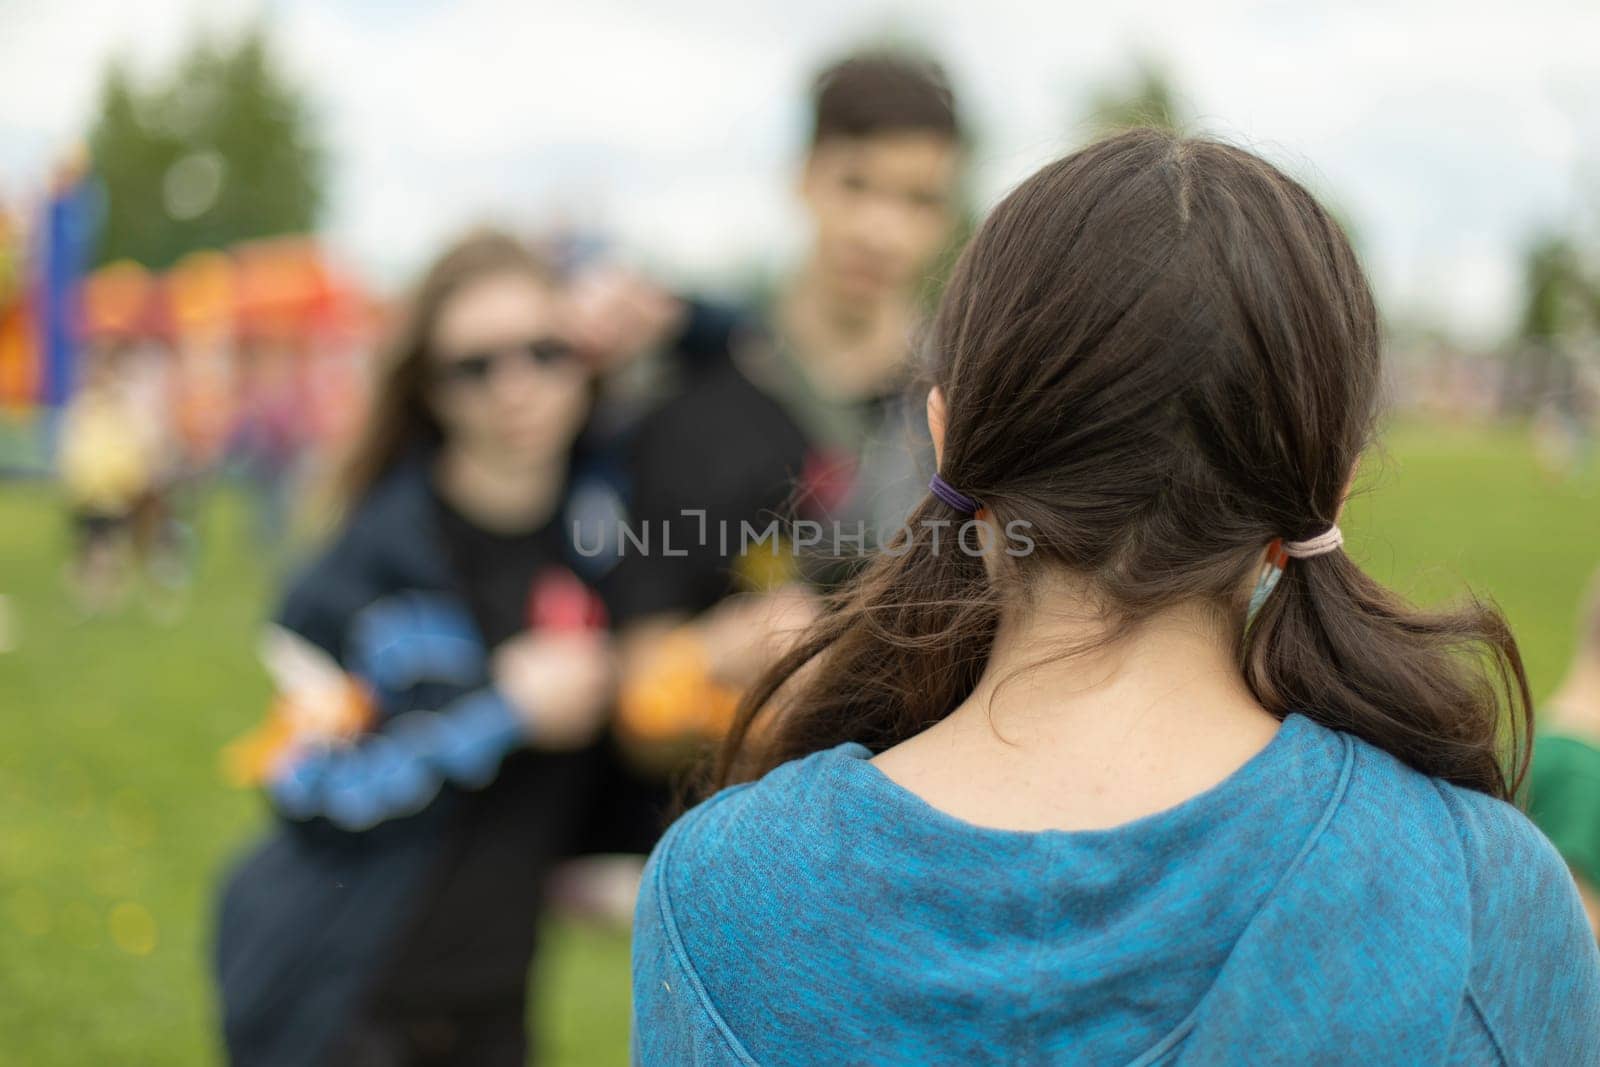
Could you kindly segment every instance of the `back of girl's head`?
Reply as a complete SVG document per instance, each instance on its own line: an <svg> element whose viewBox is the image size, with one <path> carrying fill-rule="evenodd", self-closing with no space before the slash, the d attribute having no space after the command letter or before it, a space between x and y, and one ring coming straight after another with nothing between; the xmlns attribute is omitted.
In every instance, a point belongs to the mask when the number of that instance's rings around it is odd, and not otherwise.
<svg viewBox="0 0 1600 1067"><path fill-rule="evenodd" d="M1225 599L1273 536L1306 539L1333 524L1372 418L1379 377L1375 306L1353 254L1337 227L1305 190L1253 155L1225 145L1140 130L1093 146L1038 172L995 209L959 265L932 333L934 373L948 403L943 473L1002 520L1026 519L1040 548L1021 568L1060 563L1089 578L1109 602L1134 616L1185 598Z"/></svg>
<svg viewBox="0 0 1600 1067"><path fill-rule="evenodd" d="M718 763L722 782L846 739L884 748L938 720L969 693L984 667L1002 609L1025 602L1048 568L1071 574L1089 589L1109 642L1180 603L1208 607L1237 639L1240 666L1259 700L1276 714L1299 711L1379 745L1424 771L1497 795L1508 795L1522 772L1529 703L1516 648L1499 615L1474 602L1455 612L1418 612L1373 582L1342 552L1292 562L1246 634L1244 601L1270 541L1309 539L1334 525L1375 418L1381 375L1378 314L1358 261L1338 225L1303 187L1249 151L1142 129L1092 145L1037 172L996 207L960 259L929 337L930 373L946 399L941 475L982 504L997 527L1020 523L1035 547L1025 555L975 556L934 546L922 520L960 518L931 495L912 516L901 552L877 558L810 639L755 691ZM782 687L784 710L747 736L750 720ZM784 683L812 656L823 657L823 670ZM1506 704L1514 710L1512 744L1501 744Z"/></svg>

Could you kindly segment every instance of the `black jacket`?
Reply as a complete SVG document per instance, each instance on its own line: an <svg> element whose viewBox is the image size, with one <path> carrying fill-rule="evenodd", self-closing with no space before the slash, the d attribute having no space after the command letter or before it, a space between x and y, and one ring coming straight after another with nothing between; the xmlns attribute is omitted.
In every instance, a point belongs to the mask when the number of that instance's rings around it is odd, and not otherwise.
<svg viewBox="0 0 1600 1067"><path fill-rule="evenodd" d="M436 1011L523 998L541 887L550 862L570 851L594 783L597 754L532 752L497 724L469 740L482 752L443 748L429 754L447 766L408 793L379 782L366 806L343 803L374 777L361 757L372 755L395 782L415 784L431 770L410 753L396 765L393 754L407 739L427 717L465 707L480 721L496 721L485 650L462 640L447 662L408 656L404 678L376 687L382 691L380 722L361 744L333 755L344 761L307 790L285 781L268 790L276 815L271 831L230 870L222 890L215 956L226 1044L235 1065L316 1064L356 1013L379 1001L394 1010L419 1002ZM440 534L438 503L421 459L401 466L367 495L332 546L293 583L275 621L328 653L343 669L372 680L383 673L365 644L380 617L391 627L399 604L403 624L475 634ZM594 564L573 554L573 571Z"/></svg>

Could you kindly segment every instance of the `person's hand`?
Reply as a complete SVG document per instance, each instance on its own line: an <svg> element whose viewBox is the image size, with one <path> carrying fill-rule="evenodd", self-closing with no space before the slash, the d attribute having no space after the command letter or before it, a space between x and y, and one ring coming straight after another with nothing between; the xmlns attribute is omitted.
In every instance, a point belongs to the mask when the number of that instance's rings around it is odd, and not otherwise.
<svg viewBox="0 0 1600 1067"><path fill-rule="evenodd" d="M615 370L664 343L681 327L686 313L683 303L664 289L635 272L619 266L593 268L578 277L569 288L571 337L599 372Z"/></svg>
<svg viewBox="0 0 1600 1067"><path fill-rule="evenodd" d="M492 661L492 680L518 713L535 748L561 750L580 748L596 738L605 724L614 683L614 665L609 640L602 634L590 632L539 634L529 632L509 640L495 650Z"/></svg>
<svg viewBox="0 0 1600 1067"><path fill-rule="evenodd" d="M803 586L789 585L770 592L735 596L724 601L705 615L700 626L712 676L740 691L749 685L784 654L817 617L818 603L815 595Z"/></svg>

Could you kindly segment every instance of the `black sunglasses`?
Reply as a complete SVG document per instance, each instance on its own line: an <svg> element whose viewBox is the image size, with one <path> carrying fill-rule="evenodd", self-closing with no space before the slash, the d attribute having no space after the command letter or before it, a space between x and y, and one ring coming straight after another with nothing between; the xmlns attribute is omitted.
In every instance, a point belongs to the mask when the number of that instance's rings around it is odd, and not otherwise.
<svg viewBox="0 0 1600 1067"><path fill-rule="evenodd" d="M440 360L433 365L432 374L436 381L446 384L463 384L480 385L488 382L501 360L513 359L529 365L545 368L565 367L578 359L575 349L565 341L553 338L537 338L501 346L492 350L475 352L460 357Z"/></svg>

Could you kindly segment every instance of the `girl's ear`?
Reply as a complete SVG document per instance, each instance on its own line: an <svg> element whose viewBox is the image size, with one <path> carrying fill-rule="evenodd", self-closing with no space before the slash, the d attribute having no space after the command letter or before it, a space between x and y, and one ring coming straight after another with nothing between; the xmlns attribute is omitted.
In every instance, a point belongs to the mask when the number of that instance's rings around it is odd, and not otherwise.
<svg viewBox="0 0 1600 1067"><path fill-rule="evenodd" d="M937 385L929 390L926 405L926 411L928 426L935 453L936 467L941 465L946 423L946 408L942 391Z"/></svg>

